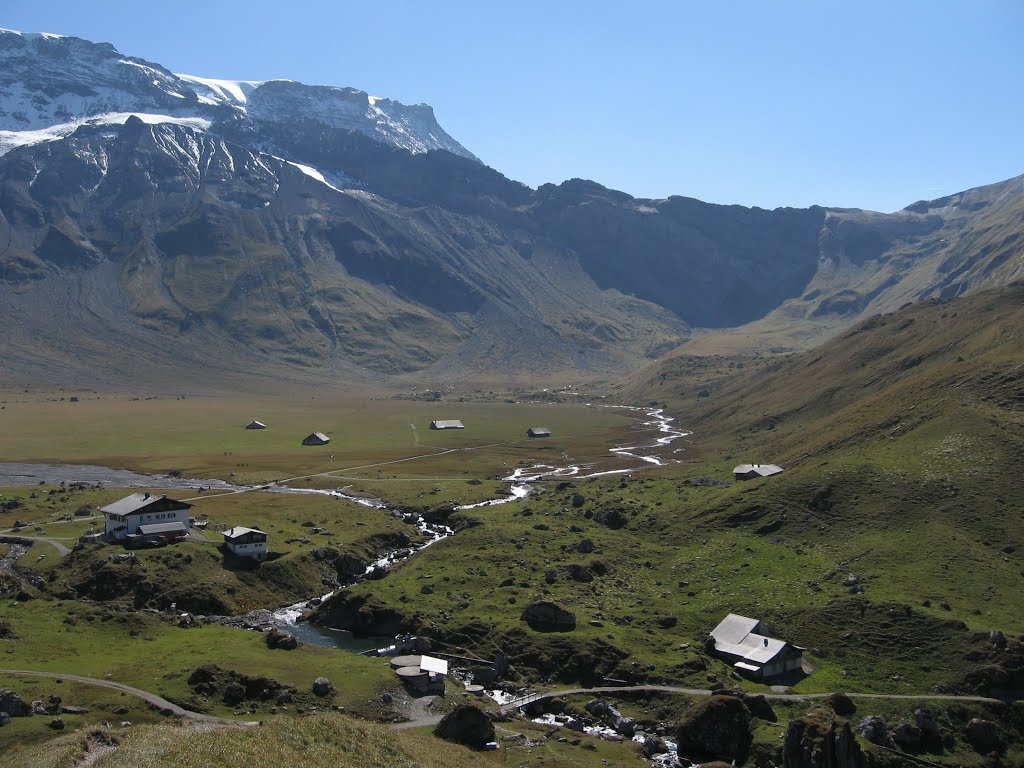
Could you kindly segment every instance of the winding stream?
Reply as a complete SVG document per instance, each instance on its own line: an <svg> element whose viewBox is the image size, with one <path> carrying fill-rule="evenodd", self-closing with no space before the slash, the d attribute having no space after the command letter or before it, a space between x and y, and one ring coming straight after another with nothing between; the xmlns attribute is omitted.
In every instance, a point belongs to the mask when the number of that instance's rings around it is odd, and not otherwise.
<svg viewBox="0 0 1024 768"><path fill-rule="evenodd" d="M346 494L342 491L294 488L274 483L256 486L238 486L221 480L176 478L166 475L150 475L99 466L7 463L0 463L0 486L27 486L39 484L81 483L128 488L149 488L227 491L233 493L262 490L274 493L327 495L376 509L385 509L389 506L382 500ZM526 498L532 491L532 483L563 478L583 479L636 472L646 465L665 466L669 461L655 454L690 433L672 426L673 417L666 416L661 408L599 405L594 407L623 409L643 414L637 430L655 429L662 435L653 442L613 447L608 452L620 459L633 459L642 463L636 466L604 471L590 471L594 466L572 464L561 466L542 464L517 468L502 481L510 483L508 494L481 502L458 506L458 511L500 505ZM332 592L271 611L255 611L253 621L263 621L286 628L302 640L313 644L362 652L393 643L394 637L357 637L346 631L315 626L300 619L306 610L331 596ZM425 548L453 534L453 530L447 526L429 523L420 516L415 523L418 531L427 538L425 542L390 552L368 565L362 578L369 577L374 571L391 568Z"/></svg>

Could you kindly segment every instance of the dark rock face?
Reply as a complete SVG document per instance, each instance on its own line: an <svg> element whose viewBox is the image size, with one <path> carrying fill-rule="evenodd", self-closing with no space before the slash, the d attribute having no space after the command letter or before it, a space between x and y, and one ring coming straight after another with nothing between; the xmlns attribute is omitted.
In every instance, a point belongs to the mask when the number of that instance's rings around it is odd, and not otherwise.
<svg viewBox="0 0 1024 768"><path fill-rule="evenodd" d="M540 632L568 632L576 629L576 618L575 614L549 601L541 601L528 606L522 611L521 620L526 622L533 629Z"/></svg>
<svg viewBox="0 0 1024 768"><path fill-rule="evenodd" d="M740 765L746 760L753 737L751 729L751 713L741 699L735 697L715 695L697 704L684 714L676 729L677 733L678 753L687 758L700 761L716 760L735 761Z"/></svg>
<svg viewBox="0 0 1024 768"><path fill-rule="evenodd" d="M848 721L836 718L829 710L822 708L811 711L802 718L789 721L784 739L783 760L784 768L866 768L867 760L857 741Z"/></svg>
<svg viewBox="0 0 1024 768"><path fill-rule="evenodd" d="M0 713L4 713L12 717L23 717L32 715L32 706L12 690L0 690Z"/></svg>
<svg viewBox="0 0 1024 768"><path fill-rule="evenodd" d="M394 635L414 628L406 625L406 618L395 609L384 605L371 596L354 595L346 590L340 590L314 609L310 619L314 624L345 629L364 635Z"/></svg>
<svg viewBox="0 0 1024 768"><path fill-rule="evenodd" d="M494 741L495 731L493 723L483 711L475 707L467 705L460 705L444 717L435 729L434 734L443 739L475 749L483 749L487 743Z"/></svg>
<svg viewBox="0 0 1024 768"><path fill-rule="evenodd" d="M834 713L842 717L847 717L856 711L856 706L850 697L843 693L834 693L829 697L828 702Z"/></svg>
<svg viewBox="0 0 1024 768"><path fill-rule="evenodd" d="M752 695L743 697L743 701L754 717L769 722L778 722L778 717L768 701L764 695Z"/></svg>
<svg viewBox="0 0 1024 768"><path fill-rule="evenodd" d="M901 750L911 753L919 753L922 749L922 732L917 726L906 723L901 723L892 730L892 739Z"/></svg>
<svg viewBox="0 0 1024 768"><path fill-rule="evenodd" d="M994 722L978 718L974 718L969 721L966 731L967 738L973 748L978 752L984 754L998 750L1000 746L999 728Z"/></svg>

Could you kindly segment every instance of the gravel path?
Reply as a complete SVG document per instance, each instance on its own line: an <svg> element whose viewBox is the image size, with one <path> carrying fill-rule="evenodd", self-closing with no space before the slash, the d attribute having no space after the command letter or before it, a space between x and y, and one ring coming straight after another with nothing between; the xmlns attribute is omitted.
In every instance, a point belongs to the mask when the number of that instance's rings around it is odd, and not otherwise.
<svg viewBox="0 0 1024 768"><path fill-rule="evenodd" d="M250 722L236 721L198 713L185 709L155 694L128 685L105 679L98 679L73 674L38 671L0 669L0 675L8 675L59 678L87 684L95 685L122 691L138 697L162 710L168 710L174 714L184 718L207 722L240 726L254 725L258 723Z"/></svg>

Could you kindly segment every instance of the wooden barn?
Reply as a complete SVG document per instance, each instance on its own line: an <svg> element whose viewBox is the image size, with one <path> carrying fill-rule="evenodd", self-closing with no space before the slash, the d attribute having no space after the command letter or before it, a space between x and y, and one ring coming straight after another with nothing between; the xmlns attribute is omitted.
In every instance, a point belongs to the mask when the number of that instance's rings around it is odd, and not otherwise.
<svg viewBox="0 0 1024 768"><path fill-rule="evenodd" d="M531 438L538 438L549 437L551 436L551 432L549 428L541 426L536 426L528 428L527 432L527 436Z"/></svg>
<svg viewBox="0 0 1024 768"><path fill-rule="evenodd" d="M330 437L321 432L314 432L303 439L302 444L308 446L325 445L330 442Z"/></svg>
<svg viewBox="0 0 1024 768"><path fill-rule="evenodd" d="M451 420L435 420L431 422L430 429L436 430L453 429L463 429L465 428L461 420L453 419Z"/></svg>
<svg viewBox="0 0 1024 768"><path fill-rule="evenodd" d="M245 429L250 430L260 430L268 428L266 424L257 420L251 420L246 426L245 424Z"/></svg>

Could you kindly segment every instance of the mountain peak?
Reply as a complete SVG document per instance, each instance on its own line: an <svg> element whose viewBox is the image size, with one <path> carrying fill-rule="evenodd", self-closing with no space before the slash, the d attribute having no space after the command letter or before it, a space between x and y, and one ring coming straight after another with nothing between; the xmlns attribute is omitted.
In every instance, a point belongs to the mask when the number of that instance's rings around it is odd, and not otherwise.
<svg viewBox="0 0 1024 768"><path fill-rule="evenodd" d="M299 122L313 122L335 130L358 132L379 143L417 154L441 149L478 162L476 157L440 127L429 104L408 105L386 98L369 96L365 91L343 86L309 85L289 80L234 80L175 74L158 64L121 53L113 45L49 33L31 33L0 29L0 135L0 154L12 147L60 138L53 134L67 135L77 124L107 114L141 113L179 118L200 118L211 122L241 120L287 127Z"/></svg>

